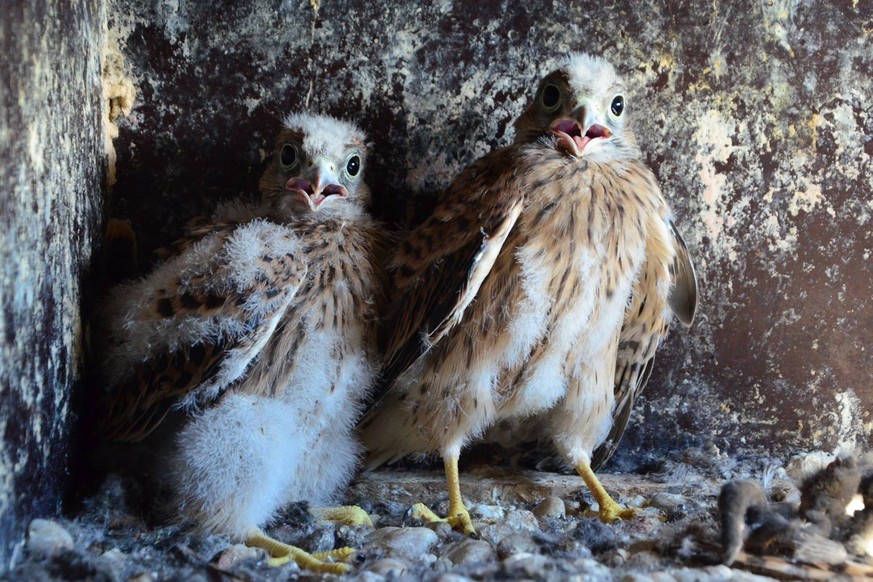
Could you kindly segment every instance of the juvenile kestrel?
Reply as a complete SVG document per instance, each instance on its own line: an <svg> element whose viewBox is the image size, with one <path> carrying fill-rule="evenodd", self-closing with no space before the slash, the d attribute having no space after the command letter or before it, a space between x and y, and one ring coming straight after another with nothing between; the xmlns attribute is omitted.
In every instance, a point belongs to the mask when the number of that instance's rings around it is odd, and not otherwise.
<svg viewBox="0 0 873 582"><path fill-rule="evenodd" d="M652 350L670 317L671 267L685 248L677 244L670 226L671 212L627 125L625 87L611 65L601 58L575 53L540 83L534 101L516 122L517 141L482 158L459 175L441 197L432 215L408 236L395 255L394 302L389 314L385 374L391 385L361 423L368 469L410 454L438 452L443 455L449 490L449 523L470 534L474 529L460 495L457 465L462 447L494 424L532 419L542 433L548 435L564 459L578 471L598 502L600 519L608 521L633 515L610 498L590 469L592 450L607 437L612 421L616 359L644 368L645 360L629 347L637 332Z"/></svg>
<svg viewBox="0 0 873 582"><path fill-rule="evenodd" d="M351 432L378 370L376 317L383 295L384 275L379 265L385 248L382 229L366 212L371 194L363 179L368 153L363 132L354 125L321 115L289 115L277 140L275 155L260 181L260 205L229 204L218 211L211 221L195 226L177 246L177 253L144 279L118 288L109 309L110 347L106 358L107 404L102 430L107 440L141 444L147 470L172 492L172 505L178 516L206 532L219 533L268 549L278 563L292 559L304 567L327 572L344 572L346 565L329 563L265 536L259 529L290 501L324 504L352 477L361 447ZM355 514L349 509L325 514L343 519Z"/></svg>

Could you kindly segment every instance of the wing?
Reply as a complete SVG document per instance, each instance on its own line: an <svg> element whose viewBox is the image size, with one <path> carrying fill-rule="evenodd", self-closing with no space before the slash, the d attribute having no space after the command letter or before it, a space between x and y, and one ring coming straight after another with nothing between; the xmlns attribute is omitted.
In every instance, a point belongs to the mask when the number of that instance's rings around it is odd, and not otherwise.
<svg viewBox="0 0 873 582"><path fill-rule="evenodd" d="M390 309L386 328L384 377L386 386L445 336L462 319L465 309L474 299L481 285L491 270L524 205L526 195L517 188L514 148L504 148L482 158L462 173L446 191L429 218L413 231L400 246L395 259L395 298Z"/></svg>
<svg viewBox="0 0 873 582"><path fill-rule="evenodd" d="M105 374L108 386L101 430L106 439L122 441L140 441L154 431L174 407L195 407L210 403L240 380L271 335L305 277L306 269L296 237L287 228L267 221L258 220L241 225L222 226L182 251L143 280L118 288L108 310L110 344L106 356Z"/></svg>
<svg viewBox="0 0 873 582"><path fill-rule="evenodd" d="M694 269L686 246L671 220L666 220L656 228L647 245L646 263L633 292L632 301L626 313L619 340L615 378L615 406L612 426L608 437L595 451L592 457L592 469L596 470L608 461L617 449L625 430L635 401L647 384L653 368L655 354L660 342L667 336L669 323L674 314L686 326L691 326L697 307L697 283Z"/></svg>
<svg viewBox="0 0 873 582"><path fill-rule="evenodd" d="M669 225L673 238L676 254L673 264L674 283L670 294L669 303L673 312L686 327L690 327L693 323L698 304L698 286L695 269L688 252L686 244L672 222L670 220Z"/></svg>

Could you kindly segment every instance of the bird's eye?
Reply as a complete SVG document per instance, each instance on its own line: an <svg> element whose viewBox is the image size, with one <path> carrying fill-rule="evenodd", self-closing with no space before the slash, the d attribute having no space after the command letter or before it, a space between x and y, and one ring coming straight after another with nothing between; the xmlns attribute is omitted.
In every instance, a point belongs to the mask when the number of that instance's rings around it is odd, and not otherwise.
<svg viewBox="0 0 873 582"><path fill-rule="evenodd" d="M624 97L621 95L617 95L613 98L610 109L613 115L617 117L621 116L624 110Z"/></svg>
<svg viewBox="0 0 873 582"><path fill-rule="evenodd" d="M297 147L292 144L285 144L282 148L280 156L280 159L282 166L289 167L296 165L298 158L298 154Z"/></svg>
<svg viewBox="0 0 873 582"><path fill-rule="evenodd" d="M347 160L346 170L347 174L351 177L356 177L360 173L361 167L361 160L360 155L354 154Z"/></svg>
<svg viewBox="0 0 873 582"><path fill-rule="evenodd" d="M561 91L555 84L548 84L543 89L541 97L541 102L544 108L548 111L553 111L558 107L561 97Z"/></svg>

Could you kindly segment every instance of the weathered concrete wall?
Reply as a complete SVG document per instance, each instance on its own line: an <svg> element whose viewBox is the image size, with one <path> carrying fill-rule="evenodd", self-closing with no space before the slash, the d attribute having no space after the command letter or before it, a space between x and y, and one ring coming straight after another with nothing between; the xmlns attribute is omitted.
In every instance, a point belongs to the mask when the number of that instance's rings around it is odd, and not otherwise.
<svg viewBox="0 0 873 582"><path fill-rule="evenodd" d="M643 150L670 197L698 267L703 290L697 324L691 332L675 332L656 369L637 424L630 431L627 450L659 451L692 440L708 440L735 453L751 447L775 452L871 440L873 399L873 325L871 216L873 212L872 16L870 2L783 0L741 3L646 1L629 5L593 2L457 2L385 3L251 0L222 6L211 2L139 0L117 5L110 20L140 89L141 102L121 129L115 215L131 219L141 236L143 254L172 240L185 220L224 197L253 192L278 121L286 112L309 108L358 120L373 137L378 155L369 178L377 193L377 211L390 218L399 216L409 195L442 187L466 164L511 139L511 123L530 98L539 77L570 49L604 54L624 73L632 89L629 106Z"/></svg>
<svg viewBox="0 0 873 582"><path fill-rule="evenodd" d="M57 513L67 480L71 430L71 396L80 379L84 336L81 312L83 286L102 215L104 174L100 55L106 27L106 16L102 0L21 1L4 4L0 27L0 181L0 409L0 572L5 567L30 518Z"/></svg>

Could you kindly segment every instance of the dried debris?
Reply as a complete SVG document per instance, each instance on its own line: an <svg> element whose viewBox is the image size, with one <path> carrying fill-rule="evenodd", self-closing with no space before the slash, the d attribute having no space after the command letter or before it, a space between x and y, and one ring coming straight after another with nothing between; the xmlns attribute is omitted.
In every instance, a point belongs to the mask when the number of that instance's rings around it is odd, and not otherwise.
<svg viewBox="0 0 873 582"><path fill-rule="evenodd" d="M731 480L722 487L719 497L719 510L721 522L721 560L727 566L736 564L773 575L780 573L784 576L825 579L836 574L844 576L873 576L873 564L865 564L857 560L869 560L873 555L866 546L873 511L872 496L873 466L863 468L856 454L845 454L806 474L799 486L799 496L783 497L782 501L769 500L760 482L750 480ZM863 509L856 511L847 509L856 497L862 498Z"/></svg>

